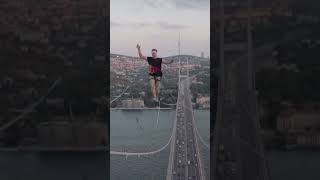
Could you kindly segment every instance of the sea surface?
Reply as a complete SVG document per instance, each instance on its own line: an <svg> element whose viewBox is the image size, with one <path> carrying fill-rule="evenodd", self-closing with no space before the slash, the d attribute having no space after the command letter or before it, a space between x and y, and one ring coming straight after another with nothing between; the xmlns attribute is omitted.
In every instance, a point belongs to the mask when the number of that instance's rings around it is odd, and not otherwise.
<svg viewBox="0 0 320 180"><path fill-rule="evenodd" d="M111 112L111 131L110 129L111 150L119 151L142 152L158 149L167 143L171 134L173 121L175 117L175 110L164 110L160 112L157 127L157 110L135 111L123 111L120 110ZM133 180L162 180L166 178L169 154L169 147L155 156L127 157L111 155L111 167L110 171L112 180L124 180L128 179ZM200 133L205 140L209 143L210 123L210 111L195 111L195 119ZM209 151L205 146L201 145L200 146L204 161L207 173L209 173Z"/></svg>
<svg viewBox="0 0 320 180"><path fill-rule="evenodd" d="M0 152L0 180L109 180L123 180L164 179L166 174L168 160L169 150L167 149L155 156L145 157L124 157L111 155L110 160L110 179L107 175L108 163L106 160L108 155L104 153L34 153ZM166 143L169 138L172 129L172 123L175 113L174 111L168 110L160 112L158 125L156 128L156 110L136 111L123 111L117 110L111 113L111 149L115 150L140 151L156 149ZM271 180L320 180L320 175L319 165L320 163L320 151L299 151L297 152L269 152L267 155ZM195 111L195 119L201 135L207 142L209 131L209 111ZM209 173L209 151L202 145L199 146L205 159L206 172Z"/></svg>
<svg viewBox="0 0 320 180"><path fill-rule="evenodd" d="M107 176L107 170L106 155L103 153L34 153L28 153L6 152L0 152L0 180L106 180Z"/></svg>

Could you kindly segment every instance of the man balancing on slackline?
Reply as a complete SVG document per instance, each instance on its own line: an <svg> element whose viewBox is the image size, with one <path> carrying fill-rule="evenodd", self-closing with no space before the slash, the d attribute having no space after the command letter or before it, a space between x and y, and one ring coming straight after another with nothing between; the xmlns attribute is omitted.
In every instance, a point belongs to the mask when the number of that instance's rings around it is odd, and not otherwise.
<svg viewBox="0 0 320 180"><path fill-rule="evenodd" d="M151 52L152 56L151 57L147 57L145 56L141 53L141 49L139 44L137 44L137 47L139 55L140 58L147 61L149 65L149 76L151 88L151 90L153 97L153 101L156 101L154 102L159 103L160 97L159 99L160 89L160 82L162 77L162 73L161 64L170 64L174 61L173 60L169 61L166 62L161 59L163 58L158 58L157 55L157 49L152 49Z"/></svg>

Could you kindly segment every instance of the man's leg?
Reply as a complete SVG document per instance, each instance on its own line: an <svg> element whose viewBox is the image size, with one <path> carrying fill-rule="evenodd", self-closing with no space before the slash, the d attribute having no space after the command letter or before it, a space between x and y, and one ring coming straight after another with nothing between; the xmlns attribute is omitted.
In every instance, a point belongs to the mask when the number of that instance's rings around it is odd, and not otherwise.
<svg viewBox="0 0 320 180"><path fill-rule="evenodd" d="M160 93L161 81L161 77L156 77L155 82L156 96L158 98L160 98Z"/></svg>
<svg viewBox="0 0 320 180"><path fill-rule="evenodd" d="M155 78L153 76L149 76L150 78L150 85L153 98L156 98L156 91L155 82Z"/></svg>

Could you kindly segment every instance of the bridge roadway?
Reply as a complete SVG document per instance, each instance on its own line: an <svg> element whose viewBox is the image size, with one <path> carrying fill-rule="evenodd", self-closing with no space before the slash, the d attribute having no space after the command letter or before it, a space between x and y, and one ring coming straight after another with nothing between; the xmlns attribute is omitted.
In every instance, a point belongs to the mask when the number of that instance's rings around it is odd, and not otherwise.
<svg viewBox="0 0 320 180"><path fill-rule="evenodd" d="M217 118L216 125L214 146L217 147L214 151L214 179L221 180L227 179L234 180L265 180L269 179L268 171L261 141L260 132L259 120L257 116L256 97L254 86L254 73L250 76L253 78L249 80L248 54L246 54L237 58L227 59L223 70L225 78L225 86L219 87L220 94L218 106L218 113L221 119ZM272 44L259 47L255 51L255 58L271 51L273 46Z"/></svg>
<svg viewBox="0 0 320 180"><path fill-rule="evenodd" d="M179 93L177 109L177 123L175 141L172 141L173 148L171 149L169 161L168 169L167 180L178 180L182 179L205 180L205 175L203 171L201 159L198 142L196 137L196 133L192 108L190 91L189 88L189 79L181 80L181 90ZM169 168L172 168L171 171Z"/></svg>

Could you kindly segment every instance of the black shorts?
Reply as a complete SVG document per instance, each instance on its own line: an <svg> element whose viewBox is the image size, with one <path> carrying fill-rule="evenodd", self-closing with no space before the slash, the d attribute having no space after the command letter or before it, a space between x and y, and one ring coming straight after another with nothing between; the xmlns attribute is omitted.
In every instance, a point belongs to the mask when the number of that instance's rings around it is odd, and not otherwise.
<svg viewBox="0 0 320 180"><path fill-rule="evenodd" d="M162 76L153 75L149 74L149 78L150 80L161 81Z"/></svg>

